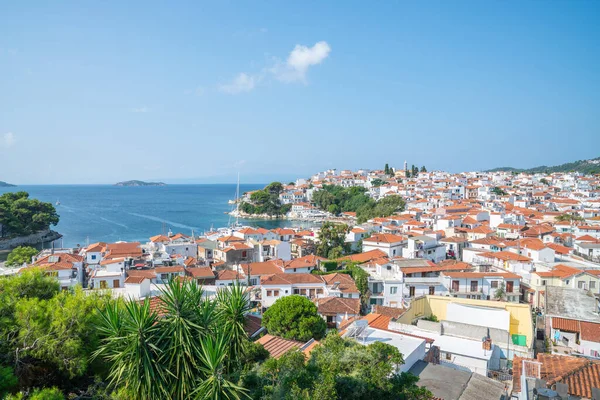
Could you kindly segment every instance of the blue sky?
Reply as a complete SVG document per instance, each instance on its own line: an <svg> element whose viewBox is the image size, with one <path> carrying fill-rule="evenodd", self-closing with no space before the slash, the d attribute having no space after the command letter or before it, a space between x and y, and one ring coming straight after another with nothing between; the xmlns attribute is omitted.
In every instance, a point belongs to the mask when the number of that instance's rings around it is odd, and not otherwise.
<svg viewBox="0 0 600 400"><path fill-rule="evenodd" d="M18 183L108 183L128 179L160 179L169 182L232 182L239 170L245 183L304 176L328 168L382 168L386 162L399 167L404 162L451 171L479 170L501 166L532 167L600 156L600 1L499 2L495 1L385 2L242 2L6 2L0 14L0 180Z"/></svg>

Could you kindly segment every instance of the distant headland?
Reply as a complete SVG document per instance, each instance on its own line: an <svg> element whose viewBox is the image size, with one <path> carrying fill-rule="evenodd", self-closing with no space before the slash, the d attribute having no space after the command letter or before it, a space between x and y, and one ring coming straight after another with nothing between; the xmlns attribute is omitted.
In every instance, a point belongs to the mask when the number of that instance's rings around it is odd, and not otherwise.
<svg viewBox="0 0 600 400"><path fill-rule="evenodd" d="M137 180L128 180L130 181L125 181L116 183L114 186L166 186L166 184L162 182L148 182Z"/></svg>
<svg viewBox="0 0 600 400"><path fill-rule="evenodd" d="M12 184L2 181L0 181L0 187L16 187L16 185Z"/></svg>

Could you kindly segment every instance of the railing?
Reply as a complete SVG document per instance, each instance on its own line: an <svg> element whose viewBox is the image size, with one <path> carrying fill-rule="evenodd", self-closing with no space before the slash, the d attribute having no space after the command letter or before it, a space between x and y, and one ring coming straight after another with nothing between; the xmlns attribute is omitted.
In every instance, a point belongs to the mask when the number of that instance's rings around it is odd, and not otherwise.
<svg viewBox="0 0 600 400"><path fill-rule="evenodd" d="M575 255L585 259L585 260L593 262L600 263L600 257L594 257L574 250L573 253Z"/></svg>
<svg viewBox="0 0 600 400"><path fill-rule="evenodd" d="M487 376L492 379L503 383L507 382L511 382L513 378L513 375L509 374L508 371L488 371Z"/></svg>
<svg viewBox="0 0 600 400"><path fill-rule="evenodd" d="M426 283L431 283L442 284L442 278L440 277L405 277L404 282L405 280L405 284Z"/></svg>

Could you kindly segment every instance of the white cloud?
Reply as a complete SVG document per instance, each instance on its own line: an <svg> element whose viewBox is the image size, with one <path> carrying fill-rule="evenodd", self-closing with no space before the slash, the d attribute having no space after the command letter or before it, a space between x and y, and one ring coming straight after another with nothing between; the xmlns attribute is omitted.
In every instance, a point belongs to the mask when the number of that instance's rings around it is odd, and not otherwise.
<svg viewBox="0 0 600 400"><path fill-rule="evenodd" d="M331 48L328 43L324 41L320 41L311 47L297 44L288 57L285 63L281 62L277 62L270 70L278 80L285 82L295 82L297 81L306 82L306 73L310 67L322 63L329 55Z"/></svg>
<svg viewBox="0 0 600 400"><path fill-rule="evenodd" d="M146 113L150 112L150 109L148 107L144 106L140 107L133 108L132 107L131 112L136 113Z"/></svg>
<svg viewBox="0 0 600 400"><path fill-rule="evenodd" d="M13 146L16 141L15 135L11 132L8 132L3 135L2 140L0 143L1 148L2 147L9 148Z"/></svg>
<svg viewBox="0 0 600 400"><path fill-rule="evenodd" d="M241 73L235 77L231 83L219 86L219 90L225 93L232 94L238 94L244 92L248 92L254 89L258 79L257 77L249 75L245 73Z"/></svg>

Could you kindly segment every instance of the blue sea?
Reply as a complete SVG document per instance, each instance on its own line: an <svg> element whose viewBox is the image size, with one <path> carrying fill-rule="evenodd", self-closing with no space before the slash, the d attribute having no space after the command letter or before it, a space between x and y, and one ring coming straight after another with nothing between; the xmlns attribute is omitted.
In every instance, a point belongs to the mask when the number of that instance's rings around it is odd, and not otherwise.
<svg viewBox="0 0 600 400"><path fill-rule="evenodd" d="M169 185L161 187L119 187L108 185L37 185L0 188L0 194L7 192L24 191L29 193L30 197L55 204L59 200L61 205L55 206L60 217L59 225L52 228L63 235L62 242L58 240L57 246L73 247L95 242L136 241L147 242L149 237L171 230L175 233L179 232L190 235L193 230L196 235L200 235L212 227L216 228L228 226L230 219L226 212L231 211L233 206L227 201L235 198L236 184L204 184L202 185ZM303 226L299 222L280 220L240 220L244 225L259 226L269 229L281 226ZM240 193L263 188L264 184L240 185Z"/></svg>

